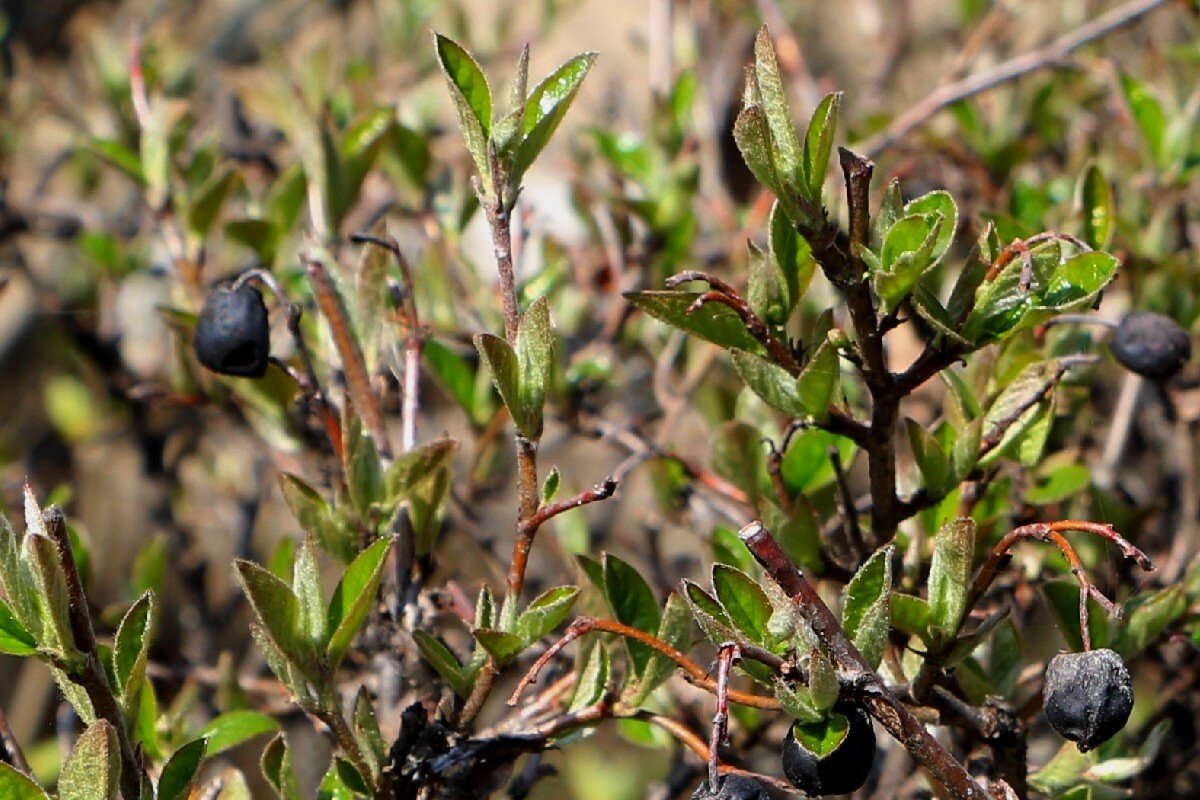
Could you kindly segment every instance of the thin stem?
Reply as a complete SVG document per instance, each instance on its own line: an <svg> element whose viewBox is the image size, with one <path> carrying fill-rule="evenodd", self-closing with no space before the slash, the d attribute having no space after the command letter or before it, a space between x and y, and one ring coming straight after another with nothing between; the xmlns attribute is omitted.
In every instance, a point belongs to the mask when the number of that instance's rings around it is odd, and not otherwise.
<svg viewBox="0 0 1200 800"><path fill-rule="evenodd" d="M716 691L716 710L713 718L710 735L708 767L708 779L710 788L716 791L718 778L718 754L720 746L727 741L728 733L729 674L733 665L740 661L740 652L736 643L721 644L717 662Z"/></svg>
<svg viewBox="0 0 1200 800"><path fill-rule="evenodd" d="M338 352L346 378L346 385L350 396L383 461L390 462L392 453L379 400L371 385L364 357L355 338L345 309L323 263L314 258L303 256L302 260L319 309L329 324L333 342Z"/></svg>
<svg viewBox="0 0 1200 800"><path fill-rule="evenodd" d="M859 149L871 156L876 156L927 122L941 111L960 101L1036 71L1046 68L1057 68L1064 65L1068 56L1081 47L1114 31L1131 24L1153 10L1170 4L1171 0L1134 0L1115 8L1040 48L1005 61L982 73L942 86L895 118L883 132L861 143Z"/></svg>
<svg viewBox="0 0 1200 800"><path fill-rule="evenodd" d="M1002 798L1002 786L994 793L986 792L956 759L937 741L888 688L849 639L835 617L807 578L792 564L776 541L760 522L751 522L738 534L759 563L792 601L838 666L861 673L863 703L866 708L909 752L955 800L978 800L989 797Z"/></svg>
<svg viewBox="0 0 1200 800"><path fill-rule="evenodd" d="M715 694L717 690L717 682L710 678L707 671L673 646L643 631L614 621L591 617L578 617L568 627L562 638L548 649L533 665L518 684L508 702L510 706L516 705L526 688L536 680L541 670L560 652L573 641L593 631L602 631L619 635L639 642L657 651L679 665L691 683ZM769 709L779 709L779 703L774 699L731 689L727 692L729 700L747 706ZM740 645L745 656L762 662L777 670L782 667L782 659L761 649Z"/></svg>
<svg viewBox="0 0 1200 800"><path fill-rule="evenodd" d="M29 777L34 777L29 764L8 722L6 714L0 708L0 742L3 746L7 761L13 768Z"/></svg>
<svg viewBox="0 0 1200 800"><path fill-rule="evenodd" d="M618 481L611 476L592 488L560 501L546 505L540 506L534 514L520 522L518 527L521 532L531 529L535 530L547 521L558 515L570 510L611 497L618 486Z"/></svg>
<svg viewBox="0 0 1200 800"><path fill-rule="evenodd" d="M828 452L829 458L834 471L845 523L844 525L851 556L856 564L862 562L866 555L866 551L858 518L858 514L854 498L845 472L842 463L840 454L836 447L831 447Z"/></svg>

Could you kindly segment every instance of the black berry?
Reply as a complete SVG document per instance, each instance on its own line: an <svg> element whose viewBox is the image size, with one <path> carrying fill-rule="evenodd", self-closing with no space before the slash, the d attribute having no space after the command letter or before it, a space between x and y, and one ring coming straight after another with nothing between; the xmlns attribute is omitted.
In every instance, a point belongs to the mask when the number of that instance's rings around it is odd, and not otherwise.
<svg viewBox="0 0 1200 800"><path fill-rule="evenodd" d="M709 783L708 779L703 780L692 795L690 800L769 800L769 796L765 790L759 782L745 775L729 774L720 777L715 790Z"/></svg>
<svg viewBox="0 0 1200 800"><path fill-rule="evenodd" d="M235 288L224 286L213 289L205 300L195 332L193 344L197 359L208 369L223 374L244 377L261 377L266 371L270 349L267 309L259 292L247 283Z"/></svg>
<svg viewBox="0 0 1200 800"><path fill-rule="evenodd" d="M870 718L860 706L839 705L833 710L845 717L849 725L844 739L834 750L822 756L808 750L795 734L795 725L789 732L783 744L782 767L789 781L799 789L809 795L846 794L856 791L864 784L870 774L876 747L875 735Z"/></svg>
<svg viewBox="0 0 1200 800"><path fill-rule="evenodd" d="M1081 752L1093 749L1112 737L1126 724L1133 706L1133 696L1130 674L1119 656L1109 648L1077 653L1060 653L1051 660L1046 670L1043 692L1043 703L1047 718L1053 728L1066 739L1076 742Z"/></svg>
<svg viewBox="0 0 1200 800"><path fill-rule="evenodd" d="M1187 331L1174 320L1167 316L1151 312L1132 312L1122 319L1111 340L1111 349L1118 362L1131 371L1155 381L1165 381L1181 370L1191 357L1191 342Z"/></svg>

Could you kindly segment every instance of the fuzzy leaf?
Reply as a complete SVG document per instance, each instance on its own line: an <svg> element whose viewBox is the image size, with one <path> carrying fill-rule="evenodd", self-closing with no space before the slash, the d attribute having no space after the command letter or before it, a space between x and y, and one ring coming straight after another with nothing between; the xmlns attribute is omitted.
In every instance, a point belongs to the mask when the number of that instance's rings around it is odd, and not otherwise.
<svg viewBox="0 0 1200 800"><path fill-rule="evenodd" d="M753 72L769 135L773 156L781 180L781 187L793 191L802 190L806 182L800 142L791 115L791 111L782 81L779 64L769 30L763 25L757 34L754 45L754 67Z"/></svg>
<svg viewBox="0 0 1200 800"><path fill-rule="evenodd" d="M392 538L382 538L370 545L348 566L336 588L327 613L326 629L330 632L326 653L330 670L335 670L345 654L374 603L386 558L393 542Z"/></svg>
<svg viewBox="0 0 1200 800"><path fill-rule="evenodd" d="M872 668L876 668L881 661L889 623L889 608L892 583L891 557L894 549L889 545L875 552L849 582L845 588L842 622L846 634L861 652Z"/></svg>
<svg viewBox="0 0 1200 800"><path fill-rule="evenodd" d="M721 303L707 303L690 314L687 310L700 295L694 292L653 290L626 293L625 297L645 313L673 327L725 348L734 348L760 354L765 352L762 346L747 330L742 320L733 310Z"/></svg>
<svg viewBox="0 0 1200 800"><path fill-rule="evenodd" d="M804 171L806 180L807 198L815 204L821 204L822 191L837 127L838 115L842 98L842 92L828 94L818 105L809 123L804 142Z"/></svg>
<svg viewBox="0 0 1200 800"><path fill-rule="evenodd" d="M564 586L548 590L530 603L517 619L515 627L515 632L522 642L527 647L551 632L566 618L578 597L580 590L575 586Z"/></svg>
<svg viewBox="0 0 1200 800"><path fill-rule="evenodd" d="M59 800L115 800L121 771L120 751L116 733L111 724L105 720L98 720L80 736L64 766L58 781ZM8 796L0 791L0 796Z"/></svg>
<svg viewBox="0 0 1200 800"><path fill-rule="evenodd" d="M661 624L660 610L652 590L636 569L624 561L606 552L602 560L602 571L605 595L617 621L654 635ZM625 639L634 674L639 676L643 674L654 652L651 648L639 642Z"/></svg>
<svg viewBox="0 0 1200 800"><path fill-rule="evenodd" d="M148 590L127 611L117 630L113 651L113 671L119 698L124 705L127 714L132 715L138 708L139 693L145 680L147 659L150 645L150 636L155 624L156 612L155 595Z"/></svg>
<svg viewBox="0 0 1200 800"><path fill-rule="evenodd" d="M969 518L959 518L948 522L941 529L934 541L934 553L930 569L929 588L930 627L935 639L943 643L950 640L957 632L966 610L966 598L971 575L975 541L975 522Z"/></svg>
<svg viewBox="0 0 1200 800"><path fill-rule="evenodd" d="M482 647L490 654L499 666L507 665L520 653L524 646L521 639L515 634L493 629L477 629L471 632Z"/></svg>
<svg viewBox="0 0 1200 800"><path fill-rule="evenodd" d="M769 598L759 585L749 576L737 569L723 564L713 566L712 580L717 599L736 628L750 641L757 644L765 644L768 639L768 624L773 612Z"/></svg>
<svg viewBox="0 0 1200 800"><path fill-rule="evenodd" d="M517 423L527 438L536 439L541 434L543 408L552 373L554 342L546 297L540 297L522 316L516 339L515 355L518 367L521 420Z"/></svg>
<svg viewBox="0 0 1200 800"><path fill-rule="evenodd" d="M435 637L427 632L418 630L413 632L412 636L425 659L459 696L465 697L470 693L471 683L464 677L462 666L456 657L448 647Z"/></svg>
<svg viewBox="0 0 1200 800"><path fill-rule="evenodd" d="M681 651L686 651L691 643L692 631L692 624L687 602L679 593L673 592L667 597L657 634L657 638ZM653 692L675 673L677 666L675 662L660 653L655 652L651 657L645 669L626 697L626 701L635 706L641 705Z"/></svg>
<svg viewBox="0 0 1200 800"><path fill-rule="evenodd" d="M311 642L299 629L299 604L295 594L289 586L271 573L254 563L238 559L235 564L240 583L265 632L281 655L305 671L309 668L313 651Z"/></svg>
<svg viewBox="0 0 1200 800"><path fill-rule="evenodd" d="M525 103L521 123L522 128L520 141L517 147L510 180L517 183L545 146L559 125L573 101L597 54L593 52L585 52L574 57L559 67L533 89Z"/></svg>
<svg viewBox="0 0 1200 800"><path fill-rule="evenodd" d="M811 417L819 423L828 422L832 405L836 398L840 379L840 369L838 355L832 343L827 339L822 343L796 379L796 390L800 403Z"/></svg>
<svg viewBox="0 0 1200 800"><path fill-rule="evenodd" d="M452 40L439 34L435 34L435 51L440 65L445 75L458 115L460 126L469 151L476 165L486 196L492 196L494 177L491 173L488 145L492 121L492 107L491 94L486 79L477 63L462 47Z"/></svg>
<svg viewBox="0 0 1200 800"><path fill-rule="evenodd" d="M798 392L796 379L785 370L766 358L740 350L733 350L731 356L734 367L747 386L766 403L776 409L791 416L804 416L807 412Z"/></svg>

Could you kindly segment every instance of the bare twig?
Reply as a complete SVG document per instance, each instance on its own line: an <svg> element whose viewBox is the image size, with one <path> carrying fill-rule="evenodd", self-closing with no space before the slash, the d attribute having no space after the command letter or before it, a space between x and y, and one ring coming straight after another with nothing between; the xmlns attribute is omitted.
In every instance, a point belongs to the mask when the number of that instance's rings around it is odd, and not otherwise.
<svg viewBox="0 0 1200 800"><path fill-rule="evenodd" d="M874 157L926 123L938 113L955 103L1041 69L1061 67L1075 50L1116 30L1128 26L1155 9L1170 4L1172 0L1132 0L1105 13L1038 49L1010 59L982 73L942 86L895 118L885 130L859 144L859 149L868 155Z"/></svg>
<svg viewBox="0 0 1200 800"><path fill-rule="evenodd" d="M610 476L600 483L585 491L579 493L569 498L550 504L540 506L533 515L520 521L518 525L519 531L535 530L550 519L562 513L588 504L606 499L612 496L618 486L618 482L614 477Z"/></svg>

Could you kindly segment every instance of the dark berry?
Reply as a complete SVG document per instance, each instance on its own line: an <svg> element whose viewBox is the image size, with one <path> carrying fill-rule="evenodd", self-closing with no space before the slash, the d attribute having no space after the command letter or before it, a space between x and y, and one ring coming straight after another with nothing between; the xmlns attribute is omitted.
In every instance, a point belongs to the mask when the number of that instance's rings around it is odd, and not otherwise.
<svg viewBox="0 0 1200 800"><path fill-rule="evenodd" d="M1125 316L1119 324L1111 340L1111 349L1118 362L1131 371L1155 381L1165 381L1181 370L1191 357L1191 340L1186 330L1170 317L1152 312L1133 312Z"/></svg>
<svg viewBox="0 0 1200 800"><path fill-rule="evenodd" d="M784 741L782 753L782 767L789 781L799 789L810 795L848 794L860 788L870 775L876 747L875 735L870 718L860 706L838 705L833 711L844 716L849 725L844 739L834 750L822 756L808 750L796 735L794 724Z"/></svg>
<svg viewBox="0 0 1200 800"><path fill-rule="evenodd" d="M196 327L193 344L197 359L208 369L223 374L244 377L261 377L266 371L270 349L268 315L261 294L247 283L237 287L221 286L212 290L205 301Z"/></svg>
<svg viewBox="0 0 1200 800"><path fill-rule="evenodd" d="M1046 670L1043 692L1043 703L1047 718L1053 728L1066 739L1076 742L1081 752L1093 749L1112 737L1126 724L1133 706L1133 696L1130 674L1119 656L1109 648L1077 653L1060 653L1051 660Z"/></svg>
<svg viewBox="0 0 1200 800"><path fill-rule="evenodd" d="M715 790L709 783L708 779L703 780L692 795L690 800L769 800L769 796L765 790L759 782L745 775L729 774L720 776Z"/></svg>

